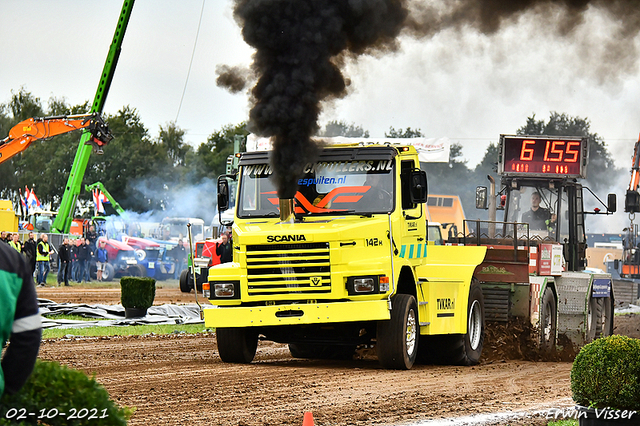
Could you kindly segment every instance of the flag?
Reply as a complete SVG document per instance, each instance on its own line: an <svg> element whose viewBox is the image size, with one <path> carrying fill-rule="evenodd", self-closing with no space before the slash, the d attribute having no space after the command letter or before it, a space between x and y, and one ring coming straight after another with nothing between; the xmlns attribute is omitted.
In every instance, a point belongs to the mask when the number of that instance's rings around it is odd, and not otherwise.
<svg viewBox="0 0 640 426"><path fill-rule="evenodd" d="M19 189L20 198L21 204L22 216L25 217L28 213L28 208L24 197L23 196L21 189Z"/></svg>
<svg viewBox="0 0 640 426"><path fill-rule="evenodd" d="M26 203L29 209L35 208L38 207L42 207L41 203L35 194L34 190L29 191L27 186L26 188L25 186L26 194Z"/></svg>
<svg viewBox="0 0 640 426"><path fill-rule="evenodd" d="M105 212L102 199L103 200L104 196L99 189L95 189L92 191L93 195L93 199L96 212L104 214Z"/></svg>
<svg viewBox="0 0 640 426"><path fill-rule="evenodd" d="M110 201L109 201L104 193L98 189L99 194L98 196L102 203L105 204L110 204Z"/></svg>

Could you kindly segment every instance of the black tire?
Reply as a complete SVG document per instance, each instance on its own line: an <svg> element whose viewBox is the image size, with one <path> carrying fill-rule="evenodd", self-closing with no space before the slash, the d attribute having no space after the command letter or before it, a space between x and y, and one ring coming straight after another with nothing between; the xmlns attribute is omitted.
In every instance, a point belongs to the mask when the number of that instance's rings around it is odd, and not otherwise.
<svg viewBox="0 0 640 426"><path fill-rule="evenodd" d="M352 360L357 345L325 345L301 343L292 343L288 345L291 356L295 358L314 359L324 359L347 360Z"/></svg>
<svg viewBox="0 0 640 426"><path fill-rule="evenodd" d="M540 304L540 310L539 331L540 335L539 344L541 349L545 351L551 351L556 348L557 325L557 303L556 298L551 288L547 287L544 292Z"/></svg>
<svg viewBox="0 0 640 426"><path fill-rule="evenodd" d="M250 363L253 359L257 350L258 332L251 328L216 328L217 345L220 357L223 362L232 363L241 363L245 364Z"/></svg>
<svg viewBox="0 0 640 426"><path fill-rule="evenodd" d="M111 264L107 263L106 265L105 263L105 268L102 274L102 280L105 281L112 281L115 276L115 270L113 266Z"/></svg>
<svg viewBox="0 0 640 426"><path fill-rule="evenodd" d="M181 272L181 274L179 280L180 289L182 293L187 293L191 292L192 288L192 287L188 279L188 270L186 269Z"/></svg>
<svg viewBox="0 0 640 426"><path fill-rule="evenodd" d="M403 369L407 370L411 368L415 362L418 351L419 324L417 304L415 299L412 295L400 294L395 296L392 302L391 319L388 321L378 321L377 326L376 350L380 364L385 368L394 369Z"/></svg>
<svg viewBox="0 0 640 426"><path fill-rule="evenodd" d="M609 336L613 333L613 303L610 297L605 298L601 297L590 297L587 326L587 341L590 342L598 338Z"/></svg>
<svg viewBox="0 0 640 426"><path fill-rule="evenodd" d="M142 267L138 265L134 265L136 266L131 266L127 268L127 276L136 277L140 277L144 276L144 271Z"/></svg>
<svg viewBox="0 0 640 426"><path fill-rule="evenodd" d="M420 336L420 362L431 362L439 364L461 365L468 366L477 364L481 356L485 335L484 298L480 284L473 278L470 288L467 309L467 322L468 326L467 333L463 334L436 335L430 336Z"/></svg>

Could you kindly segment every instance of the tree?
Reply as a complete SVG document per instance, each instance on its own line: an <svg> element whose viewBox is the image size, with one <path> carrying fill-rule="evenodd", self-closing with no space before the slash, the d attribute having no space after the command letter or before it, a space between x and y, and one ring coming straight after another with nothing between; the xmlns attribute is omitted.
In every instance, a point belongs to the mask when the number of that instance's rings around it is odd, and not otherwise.
<svg viewBox="0 0 640 426"><path fill-rule="evenodd" d="M163 146L166 151L169 158L174 166L185 166L185 158L187 154L191 149L190 145L185 144L183 140L185 132L177 126L175 122L171 122L164 126L160 126L159 138L158 139L161 146Z"/></svg>
<svg viewBox="0 0 640 426"><path fill-rule="evenodd" d="M589 174L587 181L594 191L599 192L608 190L615 179L620 170L616 168L614 162L603 138L596 133L590 133L590 121L586 118L572 117L564 113L551 112L548 122L535 120L535 114L527 118L527 123L516 131L518 135L539 135L562 136L586 136L589 140L589 161L588 170Z"/></svg>
<svg viewBox="0 0 640 426"><path fill-rule="evenodd" d="M369 138L369 131L366 131L360 126L355 125L355 123L348 124L344 121L338 121L334 120L327 123L324 130L319 133L319 136L326 137L335 137L339 136L348 137L356 137Z"/></svg>
<svg viewBox="0 0 640 426"><path fill-rule="evenodd" d="M385 137L392 138L411 138L424 137L420 129L411 129L411 127L408 127L404 130L401 128L397 130L390 126L389 133L385 132Z"/></svg>
<svg viewBox="0 0 640 426"><path fill-rule="evenodd" d="M205 178L213 178L214 180L220 175L225 173L227 156L234 154L234 140L235 136L239 136L243 139L240 148L241 152L246 150L246 137L249 133L246 128L246 123L243 122L234 126L230 124L225 126L220 130L213 133L208 137L207 142L200 145L197 149L195 163L195 181L199 181Z"/></svg>

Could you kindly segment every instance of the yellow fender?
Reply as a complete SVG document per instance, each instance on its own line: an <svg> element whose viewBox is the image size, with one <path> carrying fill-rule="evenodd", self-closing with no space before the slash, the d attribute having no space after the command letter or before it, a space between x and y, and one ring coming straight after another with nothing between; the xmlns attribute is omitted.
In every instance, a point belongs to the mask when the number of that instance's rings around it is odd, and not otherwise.
<svg viewBox="0 0 640 426"><path fill-rule="evenodd" d="M416 268L418 279L417 293L418 297L420 329L421 334L463 334L467 332L467 315L469 291L474 271L484 260L487 248L482 246L428 246L428 253L423 265Z"/></svg>

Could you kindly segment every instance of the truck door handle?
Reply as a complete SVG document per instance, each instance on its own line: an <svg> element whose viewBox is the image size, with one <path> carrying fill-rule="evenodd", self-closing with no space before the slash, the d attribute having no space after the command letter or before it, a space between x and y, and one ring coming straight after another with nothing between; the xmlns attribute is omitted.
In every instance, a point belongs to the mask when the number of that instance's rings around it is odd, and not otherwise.
<svg viewBox="0 0 640 426"><path fill-rule="evenodd" d="M417 241L424 241L424 238L423 237L419 237L418 236Z"/></svg>
<svg viewBox="0 0 640 426"><path fill-rule="evenodd" d="M340 246L342 247L344 246L348 246L350 245L355 246L356 244L355 240L350 242L340 242Z"/></svg>

